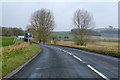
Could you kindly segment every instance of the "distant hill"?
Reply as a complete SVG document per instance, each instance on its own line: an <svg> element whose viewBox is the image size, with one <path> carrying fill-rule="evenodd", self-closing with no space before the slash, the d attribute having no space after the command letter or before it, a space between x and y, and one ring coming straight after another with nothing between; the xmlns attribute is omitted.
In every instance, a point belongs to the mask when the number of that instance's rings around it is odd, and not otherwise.
<svg viewBox="0 0 120 80"><path fill-rule="evenodd" d="M94 30L100 33L102 37L112 37L116 38L120 37L119 33L120 34L119 30L120 32L120 29L116 28L108 27L110 28L98 28Z"/></svg>
<svg viewBox="0 0 120 80"><path fill-rule="evenodd" d="M89 35L94 36L100 36L102 35L98 32L97 31L88 29L87 31L91 32L90 33ZM71 33L77 32L79 30L77 29L73 29L72 28Z"/></svg>
<svg viewBox="0 0 120 80"><path fill-rule="evenodd" d="M99 28L94 30L102 34L104 33L109 34L120 34L118 32L118 28Z"/></svg>
<svg viewBox="0 0 120 80"><path fill-rule="evenodd" d="M92 31L92 35L90 36L97 36L106 37L110 37L117 38L119 36L120 37L118 34L119 34L120 34L120 33L118 33L118 28L112 28L108 27L110 28L99 28L95 29ZM53 32L53 35L58 37L59 40L72 40L73 39L73 35L71 31L60 31L62 32L58 31L54 31L56 32Z"/></svg>

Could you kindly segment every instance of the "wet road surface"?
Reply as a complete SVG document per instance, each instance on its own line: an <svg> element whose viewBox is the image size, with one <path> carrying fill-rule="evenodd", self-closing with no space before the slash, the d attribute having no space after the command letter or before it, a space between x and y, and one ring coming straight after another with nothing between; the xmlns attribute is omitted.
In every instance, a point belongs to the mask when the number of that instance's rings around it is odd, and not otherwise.
<svg viewBox="0 0 120 80"><path fill-rule="evenodd" d="M118 64L119 61L118 60L120 59L112 57L98 54L93 53L81 50L70 48L58 46L48 45L42 45L41 43L40 48L41 46L42 50L36 58L35 58L21 70L16 74L11 78L73 78L86 79L90 79L99 80L97 79L104 80L118 80L119 75L118 74L118 67L120 67Z"/></svg>

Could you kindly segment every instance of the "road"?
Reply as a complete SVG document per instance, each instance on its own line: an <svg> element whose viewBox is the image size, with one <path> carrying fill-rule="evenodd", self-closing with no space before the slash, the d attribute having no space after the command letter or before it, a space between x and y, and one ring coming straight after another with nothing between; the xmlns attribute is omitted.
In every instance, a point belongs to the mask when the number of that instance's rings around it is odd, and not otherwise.
<svg viewBox="0 0 120 80"><path fill-rule="evenodd" d="M119 59L117 58L112 57L98 54L93 53L85 51L72 48L58 46L48 45L42 45L41 43L40 48L41 46L42 50L36 58L35 58L21 70L13 76L11 77L14 78L66 78L83 79L101 80L118 80L118 67L120 67L120 65L118 65Z"/></svg>

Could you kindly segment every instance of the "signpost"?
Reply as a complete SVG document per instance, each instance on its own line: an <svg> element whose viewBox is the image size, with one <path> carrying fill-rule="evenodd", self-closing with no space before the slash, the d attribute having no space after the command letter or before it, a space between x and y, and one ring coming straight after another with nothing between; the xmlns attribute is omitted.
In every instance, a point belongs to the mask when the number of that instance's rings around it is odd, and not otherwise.
<svg viewBox="0 0 120 80"><path fill-rule="evenodd" d="M27 33L26 31L25 36L25 41L29 43L30 41L31 38L32 40L32 33Z"/></svg>

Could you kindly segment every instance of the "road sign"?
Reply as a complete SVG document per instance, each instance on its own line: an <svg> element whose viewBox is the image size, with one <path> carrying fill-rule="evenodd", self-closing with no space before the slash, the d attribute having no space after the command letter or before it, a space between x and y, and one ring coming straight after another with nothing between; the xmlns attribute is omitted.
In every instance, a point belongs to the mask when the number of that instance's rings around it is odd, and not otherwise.
<svg viewBox="0 0 120 80"><path fill-rule="evenodd" d="M31 41L29 40L32 39L32 33L27 33L26 31L25 36L25 41L27 42Z"/></svg>

